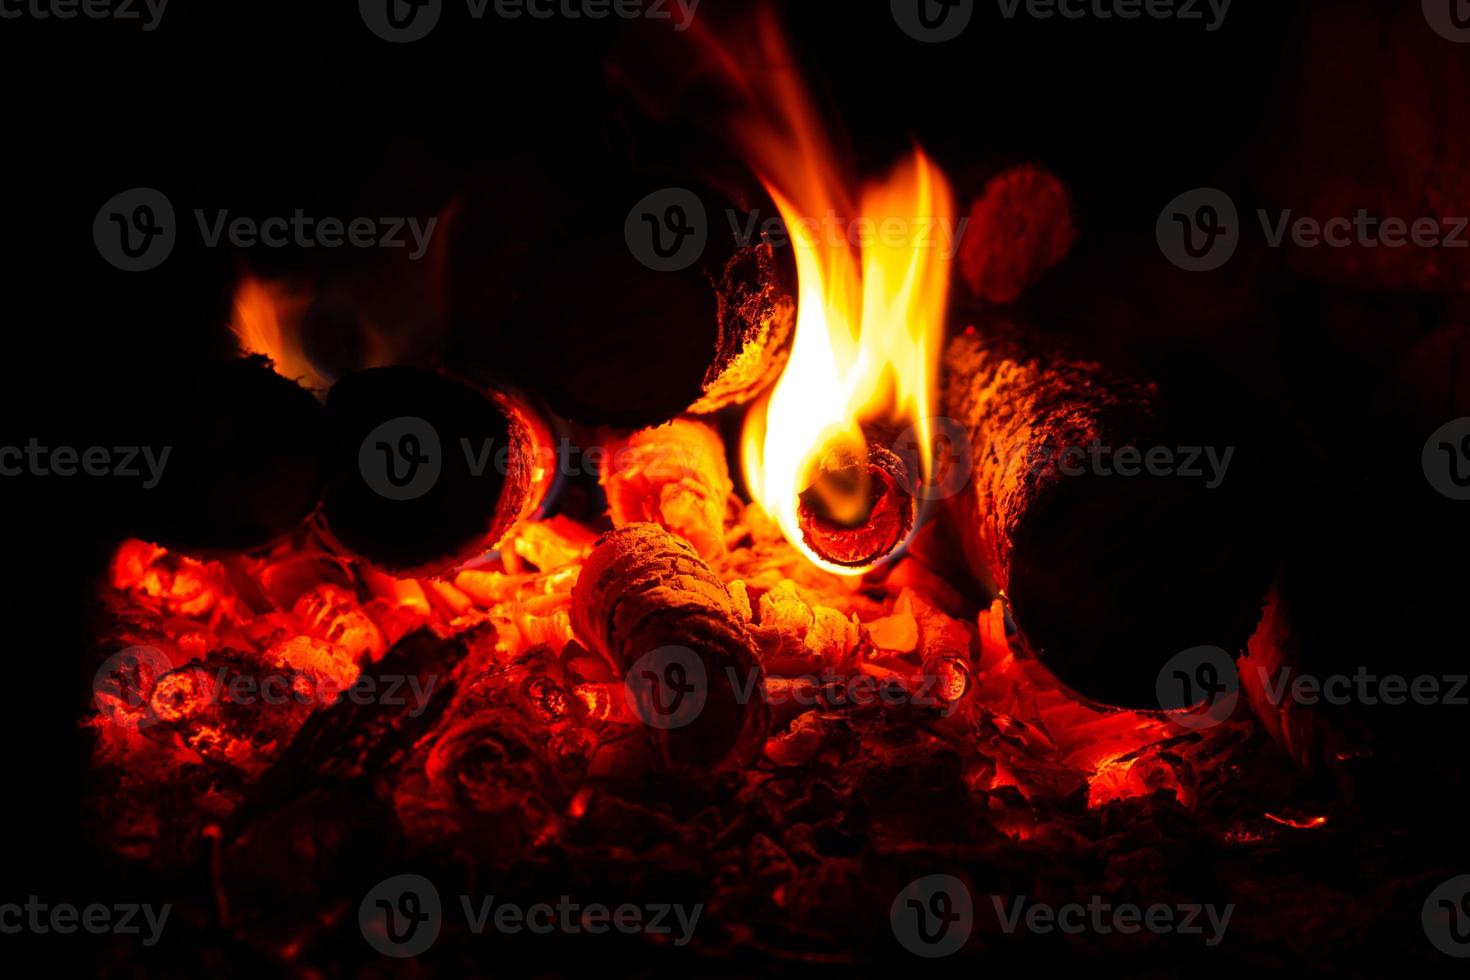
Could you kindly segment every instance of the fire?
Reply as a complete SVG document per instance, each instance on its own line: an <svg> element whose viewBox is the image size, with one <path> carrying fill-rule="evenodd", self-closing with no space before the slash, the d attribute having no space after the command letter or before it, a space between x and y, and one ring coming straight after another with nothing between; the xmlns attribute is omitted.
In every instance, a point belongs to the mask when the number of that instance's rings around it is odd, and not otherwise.
<svg viewBox="0 0 1470 980"><path fill-rule="evenodd" d="M952 227L953 203L948 183L939 168L918 148L884 180L866 187L854 209L846 189L851 186L824 137L820 118L801 85L777 29L768 21L761 37L767 64L758 78L739 80L753 111L736 132L785 222L796 260L800 298L791 359L769 396L750 412L742 439L743 467L752 496L776 519L787 537L811 561L837 574L858 575L866 568L840 566L822 559L805 541L798 523L798 496L812 484L821 458L833 448L866 451L865 426L889 439L904 433L918 443L921 473L908 473L913 485L922 485L931 465L931 419L949 276L946 231Z"/></svg>
<svg viewBox="0 0 1470 980"><path fill-rule="evenodd" d="M241 280L235 291L230 327L243 354L262 354L271 360L277 373L319 393L326 393L337 377L314 359L308 349L308 313L316 297L313 285L297 281L269 281L247 274ZM366 324L350 339L361 348L354 353L361 368L384 366L395 362L401 346L372 324Z"/></svg>
<svg viewBox="0 0 1470 980"><path fill-rule="evenodd" d="M330 386L329 380L320 375L302 349L299 327L308 303L303 297L294 294L281 285L268 283L251 276L245 276L236 289L231 327L243 353L261 354L270 358L278 374L304 383L307 387L322 390Z"/></svg>

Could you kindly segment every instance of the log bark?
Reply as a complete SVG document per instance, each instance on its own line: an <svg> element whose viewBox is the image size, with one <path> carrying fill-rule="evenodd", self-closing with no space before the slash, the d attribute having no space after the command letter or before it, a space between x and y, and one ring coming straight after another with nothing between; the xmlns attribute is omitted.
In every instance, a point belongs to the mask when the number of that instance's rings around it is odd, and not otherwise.
<svg viewBox="0 0 1470 980"><path fill-rule="evenodd" d="M945 365L944 406L969 434L973 472L968 486L948 502L972 568L1009 600L1014 617L1031 646L1063 682L1085 696L1110 704L1155 708L1157 672L1174 654L1201 644L1239 650L1256 619L1273 559L1252 511L1249 473L1231 471L1218 488L1181 475L1110 475L1076 463L1090 446L1152 448L1208 445L1201 431L1178 426L1161 410L1154 387L1117 378L1096 363L1028 349L1042 346L1013 328L997 325L984 336L972 330L950 342Z"/></svg>
<svg viewBox="0 0 1470 980"><path fill-rule="evenodd" d="M752 639L719 578L685 541L650 523L634 523L605 534L585 563L572 596L572 625L582 643L628 674L634 702L661 757L673 769L707 770L745 766L754 759L766 734L768 709L762 698L762 673ZM678 693L659 688L666 682L684 687L686 701L678 701Z"/></svg>

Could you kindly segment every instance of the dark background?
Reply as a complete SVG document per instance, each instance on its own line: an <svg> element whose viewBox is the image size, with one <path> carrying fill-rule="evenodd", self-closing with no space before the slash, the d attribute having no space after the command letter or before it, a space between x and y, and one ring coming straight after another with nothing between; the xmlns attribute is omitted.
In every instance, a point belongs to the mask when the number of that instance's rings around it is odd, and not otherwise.
<svg viewBox="0 0 1470 980"><path fill-rule="evenodd" d="M0 20L0 80L4 102L3 336L0 444L124 445L155 442L170 415L189 412L188 380L208 361L230 355L229 300L241 266L227 247L203 249L192 226L192 207L249 215L433 215L458 191L493 177L515 195L513 160L542 158L591 173L618 162L634 110L607 92L604 61L622 27L618 21L473 21L453 2L428 40L391 46L366 31L352 2L172 2L154 33L133 22ZM1288 275L1244 261L1213 279L1189 279L1166 264L1151 239L1158 210L1179 192L1206 184L1234 188L1247 208L1284 127L1302 60L1306 4L1236 0L1222 30L1209 34L1200 22L1004 21L994 3L978 3L974 21L958 41L923 46L901 33L880 0L800 0L784 9L792 43L836 127L839 116L864 170L881 169L915 138L957 177L990 160L1041 160L1073 188L1084 233L1046 315L1132 366L1187 380L1207 397L1238 401L1243 418L1273 419L1284 389L1336 392L1350 383L1287 316L1301 292ZM0 478L0 627L3 644L0 895L88 903L97 859L84 836L81 803L87 745L76 720L89 695L89 595L131 516L106 479ZM159 270L128 274L105 264L91 242L92 216L111 195L137 185L164 190L180 213L180 244ZM362 259L348 249L251 253L256 271L341 270ZM1277 511L1287 528L1314 494L1290 483L1280 488ZM133 880L130 900L168 901L166 883ZM715 18L747 7L745 0L703 0L697 16ZM1370 300L1421 317L1429 301L1396 296ZM1281 300L1262 313L1258 274ZM79 936L59 955L86 955ZM1265 425L1280 434L1301 421Z"/></svg>

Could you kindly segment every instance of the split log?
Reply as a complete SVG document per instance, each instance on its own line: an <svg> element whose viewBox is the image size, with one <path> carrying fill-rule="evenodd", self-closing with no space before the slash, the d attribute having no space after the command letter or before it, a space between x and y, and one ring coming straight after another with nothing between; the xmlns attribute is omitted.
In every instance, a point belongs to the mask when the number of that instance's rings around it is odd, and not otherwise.
<svg viewBox="0 0 1470 980"><path fill-rule="evenodd" d="M754 759L766 734L768 709L761 697L762 673L753 641L719 578L685 541L650 523L635 523L605 534L585 563L572 596L572 625L583 645L607 658L628 677L628 691L663 761L672 768L700 770L741 767Z"/></svg>
<svg viewBox="0 0 1470 980"><path fill-rule="evenodd" d="M554 475L549 434L530 409L516 397L481 390L434 371L391 366L351 374L332 387L326 403L327 479L321 513L327 535L339 549L399 576L435 574L495 545L517 521L534 513Z"/></svg>
<svg viewBox="0 0 1470 980"><path fill-rule="evenodd" d="M1090 447L1151 449L1210 445L1210 441L1160 410L1154 387L1116 378L1095 362L1034 354L1014 330L997 329L984 338L970 329L948 346L943 398L947 413L967 429L972 445L973 473L968 488L949 502L971 565L991 587L1005 594L1025 638L1061 681L1087 697L1117 705L1157 708L1156 683L1159 670L1176 653L1203 644L1238 650L1256 621L1272 558L1250 509L1250 479L1240 459L1217 488L1185 475L1151 475L1142 467L1129 476L1079 464Z"/></svg>
<svg viewBox="0 0 1470 980"><path fill-rule="evenodd" d="M154 451L169 448L157 485L133 494L135 521L131 529L136 536L191 554L215 555L268 546L298 527L316 508L322 489L319 447L322 424L321 406L309 391L275 373L267 357L251 356L208 368L194 379L190 395L179 399L174 414L159 421L162 436Z"/></svg>
<svg viewBox="0 0 1470 980"><path fill-rule="evenodd" d="M703 229L707 244L688 267L664 271L647 267L634 255L627 238L632 208L659 188L699 186L685 176L588 178L584 175L543 187L520 187L509 201L503 189L462 199L450 209L444 285L451 340L446 362L476 379L500 380L542 396L558 414L578 422L632 429L662 423L684 412L705 413L752 399L777 378L788 356L795 325L795 277L792 257L758 241L740 242L729 231L726 213L736 213L720 196L701 190L702 215L684 215Z"/></svg>

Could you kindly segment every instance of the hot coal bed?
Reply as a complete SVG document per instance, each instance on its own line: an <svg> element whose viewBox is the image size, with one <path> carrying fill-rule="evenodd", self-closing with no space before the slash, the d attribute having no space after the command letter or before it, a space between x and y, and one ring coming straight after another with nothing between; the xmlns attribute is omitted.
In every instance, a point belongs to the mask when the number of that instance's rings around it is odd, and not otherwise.
<svg viewBox="0 0 1470 980"><path fill-rule="evenodd" d="M819 101L821 70L854 71L819 40L815 13L716 10L679 32L640 23L597 43L598 97L578 135L520 147L482 174L471 150L443 165L421 254L318 262L308 250L261 258L237 245L211 352L171 379L175 411L152 420L168 455L151 486L119 493L95 572L80 588L88 642L73 672L83 741L81 852L102 893L148 882L135 933L97 940L101 972L245 975L793 974L922 969L1418 975L1450 970L1470 951L1469 861L1458 818L1465 720L1463 464L1470 468L1463 252L1275 245L1254 214L1452 216L1470 205L1461 109L1469 65L1420 13L1311 7L1269 23L1295 44L1233 43L1261 59L1245 110L1261 149L1200 172L1205 138L1168 161L1180 179L1094 159L1040 122L995 110L998 140L931 107L906 120L895 99ZM1208 267L1227 205L1236 251ZM880 137L854 151L836 113ZM860 32L905 31L885 10ZM1120 217L1144 199L1147 222Z"/></svg>

